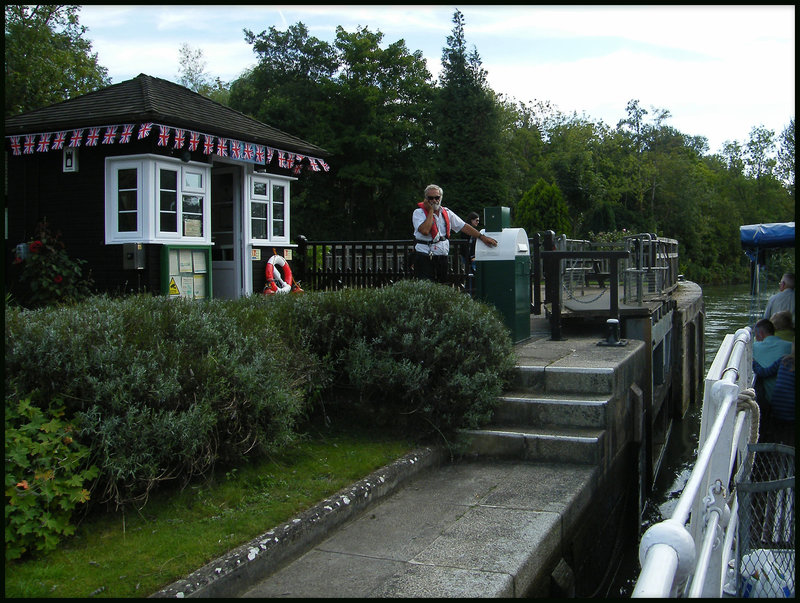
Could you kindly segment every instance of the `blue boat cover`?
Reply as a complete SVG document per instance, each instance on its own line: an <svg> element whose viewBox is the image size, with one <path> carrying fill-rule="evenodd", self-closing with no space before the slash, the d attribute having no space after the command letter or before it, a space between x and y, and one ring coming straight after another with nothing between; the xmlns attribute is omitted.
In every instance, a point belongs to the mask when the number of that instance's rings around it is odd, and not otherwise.
<svg viewBox="0 0 800 603"><path fill-rule="evenodd" d="M752 249L780 248L791 247L795 246L795 222L785 222L783 223L769 223L746 225L740 226L740 231L741 245L745 250Z"/></svg>

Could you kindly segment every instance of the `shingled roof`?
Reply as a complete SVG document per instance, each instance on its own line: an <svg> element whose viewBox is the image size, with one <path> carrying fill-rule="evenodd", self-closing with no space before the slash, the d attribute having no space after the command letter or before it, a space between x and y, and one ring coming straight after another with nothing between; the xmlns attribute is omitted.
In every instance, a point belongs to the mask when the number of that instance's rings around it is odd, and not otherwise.
<svg viewBox="0 0 800 603"><path fill-rule="evenodd" d="M219 136L276 147L295 152L320 156L330 155L324 149L254 119L172 82L141 73L135 78L44 108L7 118L5 122L5 135L31 134L46 131L90 127L117 123L152 122L199 131Z"/></svg>

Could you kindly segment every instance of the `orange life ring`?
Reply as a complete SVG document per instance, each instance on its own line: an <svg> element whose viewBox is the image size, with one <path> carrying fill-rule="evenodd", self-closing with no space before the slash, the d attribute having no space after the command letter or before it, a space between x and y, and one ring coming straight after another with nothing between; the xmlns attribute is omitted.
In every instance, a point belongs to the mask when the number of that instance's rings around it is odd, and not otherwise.
<svg viewBox="0 0 800 603"><path fill-rule="evenodd" d="M266 276L266 281L264 289L264 294L269 295L287 293L291 291L301 292L302 291L294 280L292 274L290 266L283 256L274 255L268 259L265 272ZM283 276L280 270L276 270L276 267L282 268Z"/></svg>

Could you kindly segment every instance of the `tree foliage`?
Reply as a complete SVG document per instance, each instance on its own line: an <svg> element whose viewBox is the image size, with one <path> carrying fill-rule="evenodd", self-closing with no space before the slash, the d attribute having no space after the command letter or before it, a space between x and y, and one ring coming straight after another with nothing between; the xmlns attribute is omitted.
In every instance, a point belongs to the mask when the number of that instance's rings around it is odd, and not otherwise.
<svg viewBox="0 0 800 603"><path fill-rule="evenodd" d="M457 9L453 17L454 26L442 54L442 67L437 94L433 95L433 117L436 174L435 179L445 190L448 207L463 215L482 207L502 205L507 202L501 139L502 119L501 105L488 85L480 57L476 49L468 50L465 34L465 18Z"/></svg>
<svg viewBox="0 0 800 603"><path fill-rule="evenodd" d="M54 104L111 84L106 69L98 64L96 53L92 53L92 43L84 38L87 29L79 24L78 12L81 8L77 5L5 5L5 117Z"/></svg>

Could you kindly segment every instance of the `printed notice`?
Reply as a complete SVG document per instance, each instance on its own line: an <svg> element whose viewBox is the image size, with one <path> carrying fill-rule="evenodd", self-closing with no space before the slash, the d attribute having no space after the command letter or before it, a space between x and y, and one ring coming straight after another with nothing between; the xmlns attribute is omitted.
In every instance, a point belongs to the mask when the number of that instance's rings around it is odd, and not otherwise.
<svg viewBox="0 0 800 603"><path fill-rule="evenodd" d="M192 261L192 249L179 249L179 272L193 272Z"/></svg>

